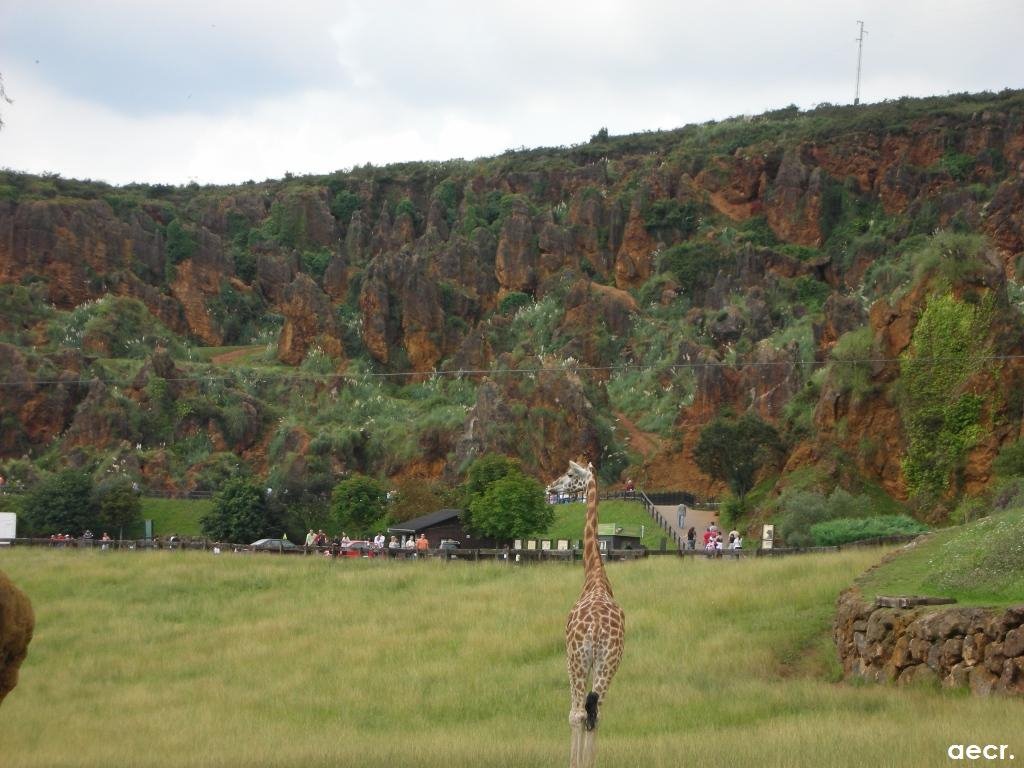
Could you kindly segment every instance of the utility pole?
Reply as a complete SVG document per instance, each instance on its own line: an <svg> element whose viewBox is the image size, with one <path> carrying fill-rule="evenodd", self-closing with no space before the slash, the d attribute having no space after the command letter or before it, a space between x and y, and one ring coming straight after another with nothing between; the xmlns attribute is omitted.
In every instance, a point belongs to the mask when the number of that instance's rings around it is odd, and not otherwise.
<svg viewBox="0 0 1024 768"><path fill-rule="evenodd" d="M863 37L867 34L864 28L864 21L858 20L857 22L860 26L860 33L857 39L858 45L857 73L854 105L859 105L859 95L861 71Z"/></svg>

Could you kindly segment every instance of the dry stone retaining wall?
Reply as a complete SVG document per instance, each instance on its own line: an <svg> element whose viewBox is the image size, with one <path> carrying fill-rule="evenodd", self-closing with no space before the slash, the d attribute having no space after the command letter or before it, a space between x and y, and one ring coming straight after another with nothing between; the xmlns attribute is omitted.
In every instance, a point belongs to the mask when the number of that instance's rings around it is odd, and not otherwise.
<svg viewBox="0 0 1024 768"><path fill-rule="evenodd" d="M894 681L900 685L919 683L939 683L947 687L967 687L978 696L996 693L1024 695L1024 604L1000 610L958 607L937 610L933 607L897 608L875 606L865 602L858 587L843 592L839 599L833 633L845 676L880 681Z"/></svg>

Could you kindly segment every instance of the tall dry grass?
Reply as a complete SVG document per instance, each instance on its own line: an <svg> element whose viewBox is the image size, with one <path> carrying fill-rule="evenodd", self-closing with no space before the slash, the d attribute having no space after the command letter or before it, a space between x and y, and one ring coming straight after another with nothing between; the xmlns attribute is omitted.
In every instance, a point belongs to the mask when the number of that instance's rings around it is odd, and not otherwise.
<svg viewBox="0 0 1024 768"><path fill-rule="evenodd" d="M118 553L14 550L0 553L0 565L33 599L39 624L20 683L0 710L0 763L4 766L558 766L568 762L568 693L562 640L565 616L579 593L580 567L553 564L521 568L470 563L349 561L179 553ZM744 562L655 559L608 568L617 597L627 613L627 652L602 711L600 766L886 766L943 765L950 742L1007 743L1024 760L1021 702L973 699L934 691L836 684L826 636L835 595L881 553L846 552L836 555Z"/></svg>

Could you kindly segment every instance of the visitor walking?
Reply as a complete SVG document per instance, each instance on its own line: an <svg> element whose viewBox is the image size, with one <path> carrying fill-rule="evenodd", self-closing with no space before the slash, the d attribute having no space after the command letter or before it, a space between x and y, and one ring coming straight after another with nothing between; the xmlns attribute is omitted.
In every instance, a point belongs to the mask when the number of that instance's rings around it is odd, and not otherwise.
<svg viewBox="0 0 1024 768"><path fill-rule="evenodd" d="M691 526L687 533L687 537L688 549L692 551L695 550L696 532L695 527Z"/></svg>

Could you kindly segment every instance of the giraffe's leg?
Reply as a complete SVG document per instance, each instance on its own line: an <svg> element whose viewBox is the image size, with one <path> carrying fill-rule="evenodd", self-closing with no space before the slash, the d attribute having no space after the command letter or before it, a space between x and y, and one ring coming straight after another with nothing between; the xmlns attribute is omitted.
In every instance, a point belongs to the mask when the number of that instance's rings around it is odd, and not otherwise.
<svg viewBox="0 0 1024 768"><path fill-rule="evenodd" d="M580 643L567 641L567 663L569 675L571 695L571 703L569 717L569 722L571 731L570 754L570 768L582 768L582 760L584 725L586 718L585 703L587 667L584 651Z"/></svg>
<svg viewBox="0 0 1024 768"><path fill-rule="evenodd" d="M588 696L586 704L588 723L582 734L580 761L580 768L592 768L596 765L597 743L597 729L599 708L604 703L607 691L621 660L622 650L621 637L610 636L605 638L595 653L593 671L593 689Z"/></svg>

